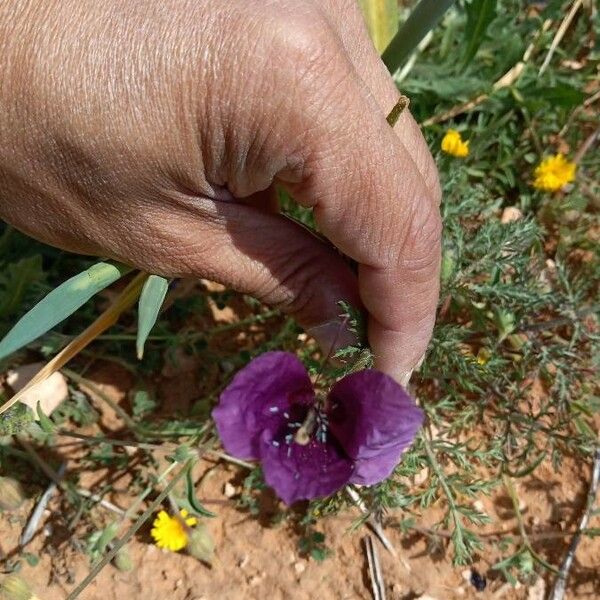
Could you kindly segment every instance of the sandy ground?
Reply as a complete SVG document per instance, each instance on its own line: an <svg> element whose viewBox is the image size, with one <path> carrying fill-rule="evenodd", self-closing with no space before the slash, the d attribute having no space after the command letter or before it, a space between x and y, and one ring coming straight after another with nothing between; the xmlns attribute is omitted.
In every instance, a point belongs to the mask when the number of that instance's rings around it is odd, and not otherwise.
<svg viewBox="0 0 600 600"><path fill-rule="evenodd" d="M332 555L321 562L298 555L298 532L290 522L269 524L275 505L270 491L264 492L261 515L257 518L235 507L235 495L229 499L224 492L239 494L244 472L239 466L201 462L194 473L197 495L218 517L205 521L216 543L217 559L211 568L188 556L164 552L152 545L147 524L128 546L135 566L131 572L121 572L109 564L80 597L89 600L106 600L130 598L186 600L291 599L297 600L370 599L372 595L363 540L368 531L364 526L353 532L349 528L359 511L321 520L317 528L324 533ZM392 524L402 515L389 514L386 532L400 556L394 557L377 543L388 600L520 599L543 600L546 585L543 580L513 589L489 568L501 556L492 537L472 565L488 578L485 591L477 591L468 580L469 570L452 566L443 546L430 553L424 533L401 534ZM35 568L22 561L22 574L31 584L41 600L62 600L88 572L89 561L82 551L86 534L80 525L72 536L62 516L66 506L58 495L50 503L40 530L26 550L40 558ZM518 490L527 527L538 533L567 531L574 527L584 505L589 469L567 458L559 473L544 462L533 475L520 481ZM600 538L582 540L571 575L567 599L600 599L600 579L596 573L600 560ZM35 502L32 497L17 512L0 515L0 548L6 565L18 555L18 538ZM129 477L115 478L108 468L79 472L80 484L94 490L110 479L116 492L109 499L124 508L133 502ZM483 532L516 532L516 526L507 496L500 489L494 496L481 498L479 507L489 514L493 521ZM131 380L125 371L105 366L88 375L116 402L124 402L125 392ZM570 538L535 539L535 549L553 564L560 564ZM82 468L75 460L85 450L59 437L56 451L71 460L69 468ZM104 435L118 434L119 420L113 412L103 408L100 426ZM439 519L440 507L434 506L423 513L419 521L423 528ZM99 527L106 522L107 512L97 509L90 514ZM176 389L182 391L196 384L180 375ZM86 433L98 435L97 426L91 426ZM131 464L135 464L137 450L130 451ZM600 526L600 518L595 517L589 527ZM29 487L36 494L40 488Z"/></svg>

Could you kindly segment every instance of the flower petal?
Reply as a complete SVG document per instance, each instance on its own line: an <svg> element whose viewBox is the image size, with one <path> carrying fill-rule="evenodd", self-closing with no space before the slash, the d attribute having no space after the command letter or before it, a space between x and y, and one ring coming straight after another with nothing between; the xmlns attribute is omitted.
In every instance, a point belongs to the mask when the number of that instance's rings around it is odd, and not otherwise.
<svg viewBox="0 0 600 600"><path fill-rule="evenodd" d="M267 352L256 358L236 374L232 381L221 394L219 403L212 413L220 438L227 452L239 458L248 459L258 459L260 438L263 431L274 432L280 428L284 418L283 413L294 403L312 404L314 397L312 385L305 368L295 355L285 352Z"/></svg>
<svg viewBox="0 0 600 600"><path fill-rule="evenodd" d="M422 425L424 414L409 395L395 380L383 373L375 370L365 370L350 375L339 381L332 389L329 395L329 428L347 455L357 462L350 482L368 485L378 482L389 476L400 460L402 452L411 445L418 430Z"/></svg>
<svg viewBox="0 0 600 600"><path fill-rule="evenodd" d="M275 441L278 445L273 445L273 435L267 431L262 436L261 457L265 481L287 505L299 500L325 497L333 493L348 483L353 471L353 463L343 453L332 438L323 443L312 439L305 447L294 442L286 444L282 437Z"/></svg>

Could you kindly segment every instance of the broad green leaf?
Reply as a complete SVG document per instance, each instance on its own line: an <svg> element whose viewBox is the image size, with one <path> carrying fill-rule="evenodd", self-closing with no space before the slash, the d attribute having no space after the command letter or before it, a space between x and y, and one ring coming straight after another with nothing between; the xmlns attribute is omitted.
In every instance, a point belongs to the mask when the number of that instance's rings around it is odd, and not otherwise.
<svg viewBox="0 0 600 600"><path fill-rule="evenodd" d="M90 326L77 336L39 371L33 377L26 385L9 400L0 406L0 414L4 413L17 403L27 391L37 384L51 376L55 372L64 366L68 361L79 353L92 341L107 329L115 324L121 314L132 306L138 298L142 287L148 276L145 272L140 272L132 279L115 300Z"/></svg>
<svg viewBox="0 0 600 600"><path fill-rule="evenodd" d="M435 27L455 0L420 0L411 13L409 17L399 29L383 52L382 60L392 76L417 48L422 39Z"/></svg>
<svg viewBox="0 0 600 600"><path fill-rule="evenodd" d="M124 265L102 262L94 265L85 271L73 277L56 288L24 315L0 342L0 359L25 346L54 327L72 314L94 295L118 279L130 270Z"/></svg>
<svg viewBox="0 0 600 600"><path fill-rule="evenodd" d="M168 282L165 278L155 275L151 275L147 280L142 290L139 301L138 314L138 326L136 346L138 359L143 358L144 346L150 332L156 321L168 290Z"/></svg>
<svg viewBox="0 0 600 600"><path fill-rule="evenodd" d="M463 68L468 65L475 55L485 36L488 27L492 22L496 16L496 10L497 0L473 0L465 6L467 17L467 21L465 31L465 47L463 61Z"/></svg>
<svg viewBox="0 0 600 600"><path fill-rule="evenodd" d="M372 40L378 52L382 53L396 32L398 27L398 5L397 0L359 0L359 4L362 11Z"/></svg>

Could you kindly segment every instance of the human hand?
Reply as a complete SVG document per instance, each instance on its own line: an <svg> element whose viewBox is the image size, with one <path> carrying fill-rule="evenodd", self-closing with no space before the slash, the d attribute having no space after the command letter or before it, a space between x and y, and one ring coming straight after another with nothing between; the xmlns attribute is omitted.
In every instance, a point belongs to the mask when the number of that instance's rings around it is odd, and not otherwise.
<svg viewBox="0 0 600 600"><path fill-rule="evenodd" d="M417 125L405 110L393 132L385 118L399 94L369 40L358 8L350 0L203 0L15 0L0 7L0 140L0 217L36 238L71 251L107 256L163 276L207 277L254 296L293 315L325 345L332 343L339 332L339 299L363 305L369 313L369 337L378 367L404 382L425 351L433 326L437 299L440 246L439 190L436 169ZM357 277L334 248L275 211L274 184L284 186L302 206L311 207L320 230L336 247L359 263Z"/></svg>

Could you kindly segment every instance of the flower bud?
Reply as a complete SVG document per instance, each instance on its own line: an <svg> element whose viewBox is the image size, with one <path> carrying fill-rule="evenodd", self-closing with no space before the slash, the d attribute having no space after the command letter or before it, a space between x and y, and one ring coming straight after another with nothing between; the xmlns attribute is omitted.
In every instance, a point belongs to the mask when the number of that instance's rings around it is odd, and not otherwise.
<svg viewBox="0 0 600 600"><path fill-rule="evenodd" d="M27 582L17 574L11 574L4 578L0 583L0 598L8 600L34 600L35 598Z"/></svg>
<svg viewBox="0 0 600 600"><path fill-rule="evenodd" d="M19 482L9 477L0 477L0 510L5 511L10 511L17 510L22 504L26 497Z"/></svg>
<svg viewBox="0 0 600 600"><path fill-rule="evenodd" d="M190 555L211 565L214 558L214 542L207 529L201 522L190 532L187 546L187 550Z"/></svg>
<svg viewBox="0 0 600 600"><path fill-rule="evenodd" d="M118 552L114 558L113 562L116 568L121 571L126 572L132 571L134 567L133 561L127 547L122 547Z"/></svg>

